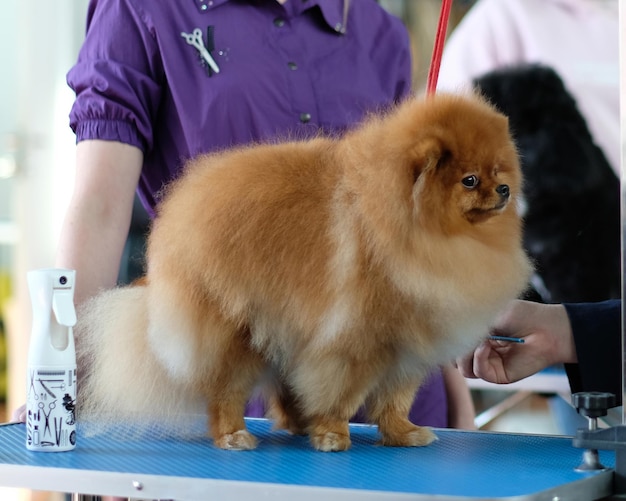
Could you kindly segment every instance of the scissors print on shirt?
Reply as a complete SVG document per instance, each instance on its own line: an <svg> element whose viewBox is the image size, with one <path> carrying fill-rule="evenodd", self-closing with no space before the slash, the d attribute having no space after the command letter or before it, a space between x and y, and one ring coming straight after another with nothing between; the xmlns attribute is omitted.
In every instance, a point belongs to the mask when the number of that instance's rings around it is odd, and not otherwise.
<svg viewBox="0 0 626 501"><path fill-rule="evenodd" d="M199 53L202 58L216 74L220 71L219 67L210 53L205 46L203 41L202 32L200 28L196 28L190 33L181 32L181 35L189 45L197 49Z"/></svg>

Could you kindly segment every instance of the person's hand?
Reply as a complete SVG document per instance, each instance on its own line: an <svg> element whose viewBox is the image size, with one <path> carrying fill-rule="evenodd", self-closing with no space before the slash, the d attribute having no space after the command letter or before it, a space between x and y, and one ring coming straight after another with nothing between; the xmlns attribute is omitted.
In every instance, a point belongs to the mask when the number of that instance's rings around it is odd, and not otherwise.
<svg viewBox="0 0 626 501"><path fill-rule="evenodd" d="M561 305L549 305L518 300L513 302L499 317L493 327L492 334L501 336L522 338L525 343L518 343L486 339L471 353L456 361L463 376L470 378L478 378L494 383L502 384L514 382L529 376L553 364L561 363L576 362L576 354L568 317L565 308Z"/></svg>
<svg viewBox="0 0 626 501"><path fill-rule="evenodd" d="M11 422L18 422L25 423L26 421L26 403L13 411L11 418Z"/></svg>

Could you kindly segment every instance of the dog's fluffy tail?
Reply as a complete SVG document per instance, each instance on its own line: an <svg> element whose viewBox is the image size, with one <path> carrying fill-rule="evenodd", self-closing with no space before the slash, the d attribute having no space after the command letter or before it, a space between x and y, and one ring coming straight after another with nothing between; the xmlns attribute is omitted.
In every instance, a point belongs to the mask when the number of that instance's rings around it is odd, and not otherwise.
<svg viewBox="0 0 626 501"><path fill-rule="evenodd" d="M90 434L104 432L142 434L146 431L188 436L206 432L205 407L201 397L190 387L179 381L172 380L154 353L147 336L148 317L146 302L148 284L114 289L101 293L78 310L78 322L75 332L77 350L78 382L77 412L79 421Z"/></svg>

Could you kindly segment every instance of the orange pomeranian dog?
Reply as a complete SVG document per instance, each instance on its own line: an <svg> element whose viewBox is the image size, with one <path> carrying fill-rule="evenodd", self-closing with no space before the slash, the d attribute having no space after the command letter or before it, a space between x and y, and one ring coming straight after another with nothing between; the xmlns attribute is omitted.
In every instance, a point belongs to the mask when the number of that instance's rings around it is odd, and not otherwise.
<svg viewBox="0 0 626 501"><path fill-rule="evenodd" d="M176 421L204 406L215 445L227 449L253 449L257 440L247 431L243 416L245 403L259 383L270 388L271 410L277 426L308 434L315 450L340 451L350 447L348 420L363 403L371 422L377 424L385 446L424 446L436 438L431 430L411 424L407 417L415 392L430 371L473 349L488 333L490 324L503 306L525 289L531 268L521 245L521 224L516 205L521 186L520 168L506 118L478 97L439 95L403 103L389 113L373 116L340 139L318 138L307 141L250 146L194 159L181 177L168 188L149 237L145 283L102 293L81 311L77 333L80 363L86 368L79 397L81 417L88 421Z"/></svg>

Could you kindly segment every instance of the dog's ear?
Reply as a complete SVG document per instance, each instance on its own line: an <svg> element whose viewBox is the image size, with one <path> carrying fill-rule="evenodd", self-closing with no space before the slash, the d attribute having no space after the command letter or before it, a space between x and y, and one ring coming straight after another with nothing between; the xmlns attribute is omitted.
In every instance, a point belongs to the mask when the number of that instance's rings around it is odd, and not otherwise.
<svg viewBox="0 0 626 501"><path fill-rule="evenodd" d="M415 183L420 175L428 170L437 168L444 164L451 156L451 152L443 143L439 138L433 135L427 135L417 141L414 148L413 177Z"/></svg>

